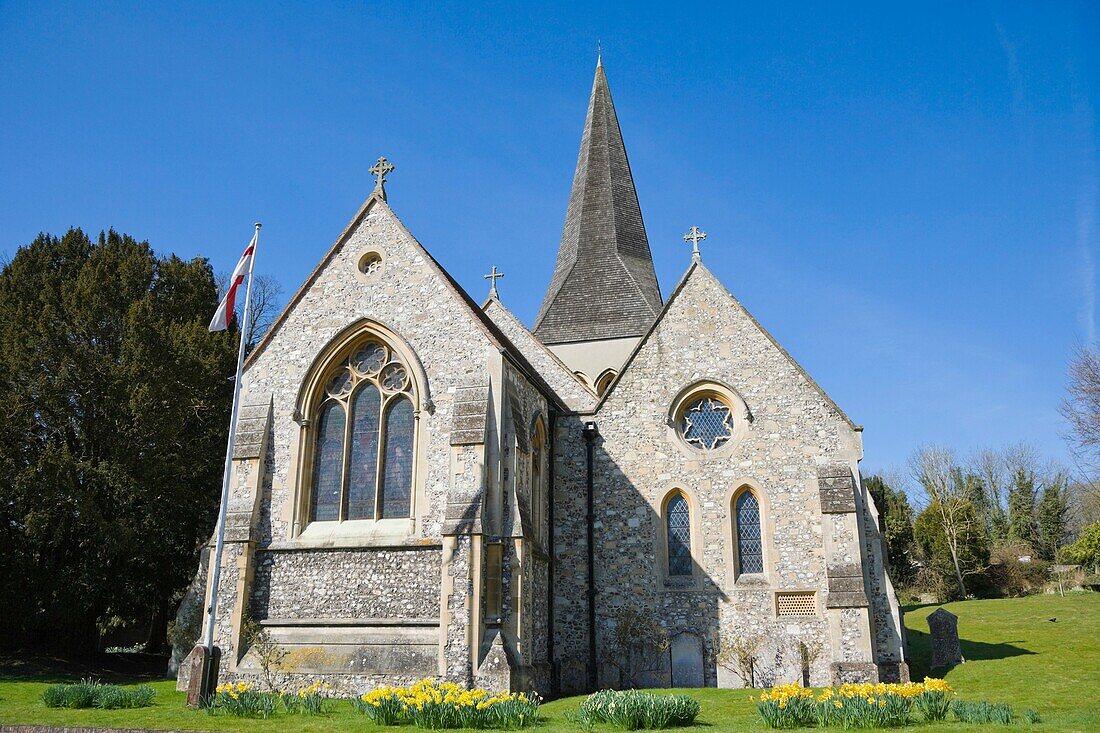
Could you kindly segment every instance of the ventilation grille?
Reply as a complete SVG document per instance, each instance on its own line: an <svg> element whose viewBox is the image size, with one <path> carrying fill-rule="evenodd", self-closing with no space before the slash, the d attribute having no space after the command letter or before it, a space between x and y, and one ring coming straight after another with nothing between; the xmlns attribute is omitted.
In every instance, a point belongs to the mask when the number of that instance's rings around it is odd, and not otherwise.
<svg viewBox="0 0 1100 733"><path fill-rule="evenodd" d="M806 592L797 592L777 593L776 601L777 616L812 616L817 615L816 593L812 591Z"/></svg>

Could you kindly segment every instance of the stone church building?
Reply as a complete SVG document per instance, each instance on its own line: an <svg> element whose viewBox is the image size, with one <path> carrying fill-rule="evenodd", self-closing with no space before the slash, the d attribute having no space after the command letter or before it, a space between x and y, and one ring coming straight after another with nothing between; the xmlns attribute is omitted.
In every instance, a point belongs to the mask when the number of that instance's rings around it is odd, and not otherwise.
<svg viewBox="0 0 1100 733"><path fill-rule="evenodd" d="M500 689L534 689L546 696L619 686L758 686L789 681L894 680L907 677L900 611L887 571L878 515L860 476L861 430L695 255L675 289L662 295L603 65L596 70L555 268L535 323L530 330L507 309L494 288L480 306L455 281L390 209L383 183L392 166L379 161L376 187L249 357L244 378L215 637L222 651L221 679L256 676L259 663L241 628L253 619L287 652L283 669L306 680L321 677L348 691L430 677ZM752 651L751 670L736 664L737 649Z"/></svg>

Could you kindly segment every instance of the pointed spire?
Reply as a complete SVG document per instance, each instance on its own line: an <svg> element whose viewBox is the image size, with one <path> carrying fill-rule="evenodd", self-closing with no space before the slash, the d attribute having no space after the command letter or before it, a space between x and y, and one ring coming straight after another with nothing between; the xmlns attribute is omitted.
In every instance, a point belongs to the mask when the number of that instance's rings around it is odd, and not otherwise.
<svg viewBox="0 0 1100 733"><path fill-rule="evenodd" d="M628 160L601 57L598 61L555 270L532 331L547 344L630 337L644 334L661 308L662 301Z"/></svg>

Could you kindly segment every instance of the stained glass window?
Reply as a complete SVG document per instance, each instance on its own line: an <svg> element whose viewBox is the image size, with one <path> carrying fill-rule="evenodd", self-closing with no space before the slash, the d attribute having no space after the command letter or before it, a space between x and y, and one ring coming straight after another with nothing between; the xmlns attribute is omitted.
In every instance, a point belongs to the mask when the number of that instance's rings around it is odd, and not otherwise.
<svg viewBox="0 0 1100 733"><path fill-rule="evenodd" d="M373 374L378 372L385 362L387 357L387 352L385 347L381 344L377 342L368 342L354 352L351 358L351 364L357 371L363 374Z"/></svg>
<svg viewBox="0 0 1100 733"><path fill-rule="evenodd" d="M411 496L415 418L413 381L405 365L394 351L374 336L353 344L339 355L337 362L322 382L312 436L314 461L311 478L311 521L333 521L409 517L411 513Z"/></svg>
<svg viewBox="0 0 1100 733"><path fill-rule="evenodd" d="M351 415L352 424L346 513L346 519L373 519L375 512L375 496L378 459L379 417L381 403L379 391L373 383L367 381L357 391L353 399Z"/></svg>
<svg viewBox="0 0 1100 733"><path fill-rule="evenodd" d="M692 572L692 565L690 531L690 508L685 498L681 494L675 494L668 503L666 511L667 535L668 575L673 576L690 576Z"/></svg>
<svg viewBox="0 0 1100 733"><path fill-rule="evenodd" d="M684 440L690 444L706 450L712 450L724 444L731 436L733 431L731 410L725 403L714 397L704 397L691 403L683 413L680 428Z"/></svg>
<svg viewBox="0 0 1100 733"><path fill-rule="evenodd" d="M737 498L735 510L738 556L738 573L763 573L763 556L759 503L755 495L750 491L745 491Z"/></svg>
<svg viewBox="0 0 1100 733"><path fill-rule="evenodd" d="M343 405L329 400L322 408L317 423L317 434L313 470L312 493L312 519L317 520L333 520L338 519L343 468L345 421Z"/></svg>
<svg viewBox="0 0 1100 733"><path fill-rule="evenodd" d="M412 452L413 410L411 400L402 396L391 403L386 412L385 443L381 497L381 518L409 517L410 512L411 482L413 457Z"/></svg>

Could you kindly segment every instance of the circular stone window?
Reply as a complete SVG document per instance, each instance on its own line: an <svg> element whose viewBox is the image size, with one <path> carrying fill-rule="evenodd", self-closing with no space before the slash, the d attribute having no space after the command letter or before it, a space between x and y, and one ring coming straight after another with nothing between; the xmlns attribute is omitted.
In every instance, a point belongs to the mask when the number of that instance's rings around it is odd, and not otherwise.
<svg viewBox="0 0 1100 733"><path fill-rule="evenodd" d="M368 277L379 274L381 272L383 261L381 254L372 251L364 254L360 259L358 265L359 272Z"/></svg>
<svg viewBox="0 0 1100 733"><path fill-rule="evenodd" d="M701 450L711 451L721 447L733 437L734 429L733 413L730 407L725 401L714 395L707 395L687 400L682 409L677 422L677 426L680 436L688 445Z"/></svg>

